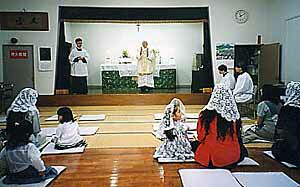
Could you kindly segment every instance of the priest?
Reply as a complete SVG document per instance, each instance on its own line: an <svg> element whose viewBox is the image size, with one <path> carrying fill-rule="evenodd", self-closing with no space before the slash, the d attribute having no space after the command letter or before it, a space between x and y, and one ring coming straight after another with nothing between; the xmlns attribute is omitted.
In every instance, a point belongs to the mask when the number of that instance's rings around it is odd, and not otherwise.
<svg viewBox="0 0 300 187"><path fill-rule="evenodd" d="M138 51L137 57L138 63L137 62L138 70L138 86L141 90L142 93L149 92L153 87L154 89L154 79L153 75L155 67L155 60L153 52L148 48L148 43L147 41L143 41L141 46Z"/></svg>

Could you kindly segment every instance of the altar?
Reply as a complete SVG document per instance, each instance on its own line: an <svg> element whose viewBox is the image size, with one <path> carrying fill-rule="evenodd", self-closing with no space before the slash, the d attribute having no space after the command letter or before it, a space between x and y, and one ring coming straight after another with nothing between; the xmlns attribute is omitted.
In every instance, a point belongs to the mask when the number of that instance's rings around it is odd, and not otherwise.
<svg viewBox="0 0 300 187"><path fill-rule="evenodd" d="M104 92L109 91L133 91L138 89L137 79L138 73L137 68L137 64L100 64L100 71L102 79L102 89ZM154 81L155 89L176 89L176 64L156 64L154 72Z"/></svg>

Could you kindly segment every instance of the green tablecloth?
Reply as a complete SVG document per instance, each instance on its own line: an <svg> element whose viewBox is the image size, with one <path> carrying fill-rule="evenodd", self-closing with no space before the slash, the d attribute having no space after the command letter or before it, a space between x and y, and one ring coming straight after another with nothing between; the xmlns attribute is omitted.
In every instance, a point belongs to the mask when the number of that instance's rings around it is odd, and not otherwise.
<svg viewBox="0 0 300 187"><path fill-rule="evenodd" d="M119 72L120 71L102 71L102 90L105 91L133 91L138 89L137 80L136 80L132 77L128 76L120 77ZM176 87L176 69L163 69L165 70L160 70L159 75L159 77L154 77L154 78L155 89L175 89Z"/></svg>

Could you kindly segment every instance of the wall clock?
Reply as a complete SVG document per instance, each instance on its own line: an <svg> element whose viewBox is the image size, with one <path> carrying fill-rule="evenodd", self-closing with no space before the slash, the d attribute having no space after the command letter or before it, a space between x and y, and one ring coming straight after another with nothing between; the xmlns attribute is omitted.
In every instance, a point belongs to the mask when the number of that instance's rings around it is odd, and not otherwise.
<svg viewBox="0 0 300 187"><path fill-rule="evenodd" d="M249 14L246 10L240 9L241 10L237 10L235 13L235 21L240 24L246 23L247 22L249 18Z"/></svg>

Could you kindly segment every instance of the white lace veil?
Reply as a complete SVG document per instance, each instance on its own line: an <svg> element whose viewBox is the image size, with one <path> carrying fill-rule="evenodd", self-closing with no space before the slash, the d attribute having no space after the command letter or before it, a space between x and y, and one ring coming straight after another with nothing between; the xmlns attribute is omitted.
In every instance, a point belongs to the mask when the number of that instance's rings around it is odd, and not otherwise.
<svg viewBox="0 0 300 187"><path fill-rule="evenodd" d="M172 114L176 106L179 106L180 112L182 116L182 120L185 120L185 108L181 100L177 98L173 98L171 102L166 106L164 112L163 117L159 126L159 128L156 135L158 138L162 138L165 137L164 131L167 130L174 128L174 123Z"/></svg>
<svg viewBox="0 0 300 187"><path fill-rule="evenodd" d="M294 81L290 82L287 86L286 93L287 98L288 96L286 103L284 105L286 106L287 105L300 108L300 82L292 82Z"/></svg>
<svg viewBox="0 0 300 187"><path fill-rule="evenodd" d="M185 107L180 99L176 98L173 98L169 104L169 105L166 106L165 111L168 110L166 109L171 107L171 111L173 111L175 107L175 106L179 106L180 112L182 116L182 119L185 119L186 118ZM173 106L168 106L171 105Z"/></svg>
<svg viewBox="0 0 300 187"><path fill-rule="evenodd" d="M17 112L21 112L36 111L38 115L39 113L39 112L36 106L38 96L38 92L35 90L31 88L24 88L24 89L20 91L20 92L12 103L7 112L7 113L10 111Z"/></svg>
<svg viewBox="0 0 300 187"><path fill-rule="evenodd" d="M203 109L203 110L207 109L208 110L214 110L218 113L229 122L234 121L234 122L239 119L240 119L240 115L235 101L230 89L225 85L225 84L221 83L215 86L212 94L210 99L208 103Z"/></svg>

